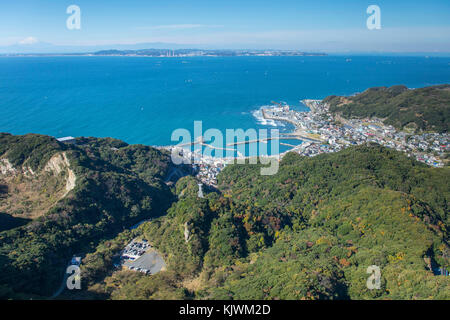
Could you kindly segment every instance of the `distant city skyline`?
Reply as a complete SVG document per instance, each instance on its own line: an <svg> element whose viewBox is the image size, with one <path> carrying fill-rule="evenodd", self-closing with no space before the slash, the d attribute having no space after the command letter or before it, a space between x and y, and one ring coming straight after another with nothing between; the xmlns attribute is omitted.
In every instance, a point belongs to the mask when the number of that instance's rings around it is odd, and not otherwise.
<svg viewBox="0 0 450 320"><path fill-rule="evenodd" d="M0 53L27 52L48 52L91 51L107 49L143 49L152 44L157 48L250 49L267 49L294 50L337 53L342 52L407 53L417 52L450 53L450 0L410 1L362 1L358 0L338 1L327 0L315 2L296 0L265 1L247 0L210 1L202 0L145 1L131 0L127 1L51 0L18 0L0 4ZM370 15L366 11L370 5L377 5L381 11L381 30L369 30L365 24ZM71 4L81 8L81 29L69 30L65 24L70 15L66 11Z"/></svg>

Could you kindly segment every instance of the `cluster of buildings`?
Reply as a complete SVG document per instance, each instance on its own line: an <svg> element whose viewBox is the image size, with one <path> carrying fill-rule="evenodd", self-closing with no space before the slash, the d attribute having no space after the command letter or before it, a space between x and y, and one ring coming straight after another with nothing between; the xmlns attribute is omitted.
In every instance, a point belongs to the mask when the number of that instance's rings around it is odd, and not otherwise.
<svg viewBox="0 0 450 320"><path fill-rule="evenodd" d="M205 184L213 186L217 186L217 176L223 169L226 165L226 163L220 159L205 159L207 160L202 160L198 163L194 164L194 167L197 173L197 178Z"/></svg>
<svg viewBox="0 0 450 320"><path fill-rule="evenodd" d="M418 160L426 163L430 165L439 167L443 166L443 162L439 159L445 158L449 151L450 147L450 137L448 133L443 134L435 133L424 133L426 134L418 135L408 136L406 140L406 148L411 151Z"/></svg>
<svg viewBox="0 0 450 320"><path fill-rule="evenodd" d="M305 142L291 150L307 156L312 156L323 153L330 152L335 152L351 145L357 145L372 142L401 151L405 152L410 156L414 156L417 160L425 163L431 166L440 167L444 166L443 160L450 150L450 135L446 133L442 134L434 133L426 133L418 135L410 135L404 132L398 131L392 126L383 124L381 120L376 118L368 119L344 119L338 116L333 116L329 111L329 106L323 103L319 100L303 100L302 102L312 110L308 112L297 112L285 107L276 107L271 110L269 114L270 119L284 120L294 124L297 130L311 136L316 136L323 142Z"/></svg>
<svg viewBox="0 0 450 320"><path fill-rule="evenodd" d="M220 57L239 56L325 56L328 54L322 53L311 53L294 50L218 50L210 49L212 50L192 49L142 49L138 50L104 50L93 53L85 54L81 54L79 55L98 56L140 56L163 57L183 57L206 56Z"/></svg>
<svg viewBox="0 0 450 320"><path fill-rule="evenodd" d="M176 153L180 159L178 160L184 163L191 163L195 176L204 184L211 186L217 186L217 177L219 173L223 170L229 161L229 159L210 156L200 154L197 152L192 152L187 149L179 147L173 146L166 147L162 147L168 150L172 153L173 148L177 148Z"/></svg>
<svg viewBox="0 0 450 320"><path fill-rule="evenodd" d="M287 104L277 104L272 108L261 109L264 119L288 122L295 126L295 132L280 136L280 140L285 139L295 139L302 140L302 143L281 154L281 158L286 152L296 152L302 155L311 157L323 153L337 152L349 146L370 143L375 143L404 152L422 162L435 167L443 167L450 150L450 136L447 132L442 134L434 133L426 133L418 135L413 135L397 130L392 126L383 124L381 120L376 118L358 119L345 119L329 112L329 106L320 100L302 100L304 104L311 109L307 112L301 112L290 109ZM203 155L198 152L192 152L179 146L169 146L164 148L172 152L173 148L178 148L177 153L186 163L191 163L198 179L204 184L212 186L217 186L217 176L227 164L236 159L222 158Z"/></svg>
<svg viewBox="0 0 450 320"><path fill-rule="evenodd" d="M343 146L337 144L333 145L315 143L311 142L306 142L301 144L293 150L289 150L288 152L294 151L304 156L313 156L324 153L337 152L341 150Z"/></svg>

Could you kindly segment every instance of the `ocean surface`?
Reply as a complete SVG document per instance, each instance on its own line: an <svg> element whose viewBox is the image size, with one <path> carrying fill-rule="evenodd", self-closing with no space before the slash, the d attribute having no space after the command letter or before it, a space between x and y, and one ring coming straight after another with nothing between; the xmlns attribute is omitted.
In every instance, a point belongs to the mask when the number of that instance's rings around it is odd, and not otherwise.
<svg viewBox="0 0 450 320"><path fill-rule="evenodd" d="M296 110L308 110L299 100L306 99L322 99L329 95L350 95L374 86L389 86L401 84L414 88L450 82L450 58L337 56L315 57L205 57L175 58L124 57L0 57L0 131L16 134L37 133L58 137L74 136L115 137L131 144L162 145L177 144L170 139L174 129L183 128L193 131L194 121L203 121L203 129L216 128L225 133L225 129L278 128L282 131L290 130L289 125L264 121L261 116L260 108L274 101L284 101ZM280 146L281 153L287 147Z"/></svg>

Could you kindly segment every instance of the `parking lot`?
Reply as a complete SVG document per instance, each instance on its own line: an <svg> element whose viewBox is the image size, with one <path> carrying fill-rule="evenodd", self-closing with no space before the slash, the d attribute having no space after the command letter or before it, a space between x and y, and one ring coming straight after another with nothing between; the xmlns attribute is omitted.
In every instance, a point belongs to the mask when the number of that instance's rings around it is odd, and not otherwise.
<svg viewBox="0 0 450 320"><path fill-rule="evenodd" d="M129 260L125 261L123 265L127 267L131 270L139 271L148 274L155 274L166 268L164 260L154 249L150 249L137 259L135 260Z"/></svg>
<svg viewBox="0 0 450 320"><path fill-rule="evenodd" d="M126 267L130 270L137 271L147 274L155 274L165 269L166 265L162 257L156 250L152 249L150 245L147 240L137 240L135 239L128 244L123 251L121 255L121 264Z"/></svg>
<svg viewBox="0 0 450 320"><path fill-rule="evenodd" d="M135 240L133 240L126 246L121 256L122 256L123 259L128 259L133 260L137 259L145 253L147 249L151 248L151 247L146 240L139 241Z"/></svg>

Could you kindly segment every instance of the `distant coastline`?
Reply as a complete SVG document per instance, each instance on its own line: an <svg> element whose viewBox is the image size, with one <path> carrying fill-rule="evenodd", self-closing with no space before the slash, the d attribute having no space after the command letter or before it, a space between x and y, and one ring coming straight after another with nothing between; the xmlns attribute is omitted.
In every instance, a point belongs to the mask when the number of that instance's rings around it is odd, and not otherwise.
<svg viewBox="0 0 450 320"><path fill-rule="evenodd" d="M120 56L143 57L225 57L248 56L311 56L326 56L329 54L323 53L306 52L294 50L225 50L227 49L219 50L185 49L178 49L174 50L170 49L153 49L131 50L118 50L112 49L110 50L103 50L94 52L68 53L9 53L1 54L0 56L14 57L39 56Z"/></svg>

